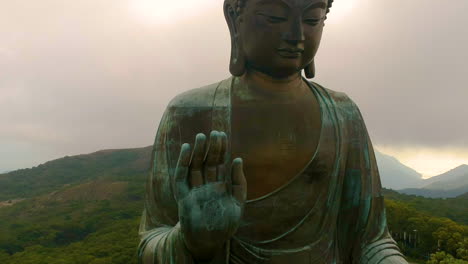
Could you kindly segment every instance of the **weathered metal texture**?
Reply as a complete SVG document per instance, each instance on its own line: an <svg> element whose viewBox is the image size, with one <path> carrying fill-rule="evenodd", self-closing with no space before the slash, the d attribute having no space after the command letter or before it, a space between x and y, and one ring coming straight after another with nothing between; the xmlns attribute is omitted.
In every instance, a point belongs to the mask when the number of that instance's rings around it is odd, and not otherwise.
<svg viewBox="0 0 468 264"><path fill-rule="evenodd" d="M141 241L138 253L141 263L174 264L196 263L233 264L276 264L347 263L376 264L407 263L388 232L379 175L372 145L359 109L345 94L326 89L301 77L302 70L309 79L315 75L314 58L320 43L325 18L331 2L327 0L254 0L244 1L226 0L224 8L232 39L231 70L233 77L211 85L189 91L178 96L169 103L159 126L154 145L151 172L148 178L144 210L140 228Z"/></svg>
<svg viewBox="0 0 468 264"><path fill-rule="evenodd" d="M322 128L319 146L310 162L304 170L281 188L260 199L247 201L243 220L237 232L212 263L243 263L247 264L268 263L386 263L405 263L395 243L388 234L379 176L373 150L364 123L357 107L346 95L325 89L312 83L311 88L318 98L322 115ZM175 99L168 107L160 126L154 148L153 170L148 185L146 207L141 227L142 240L140 255L144 263L190 263L194 261L181 240L177 211L177 204L174 198L171 183L182 142L193 142L193 135L201 131L206 133L214 128L229 130L229 100L232 78L220 83L190 92ZM183 127L187 121L199 123L197 127ZM190 102L191 98L195 98L196 103Z"/></svg>

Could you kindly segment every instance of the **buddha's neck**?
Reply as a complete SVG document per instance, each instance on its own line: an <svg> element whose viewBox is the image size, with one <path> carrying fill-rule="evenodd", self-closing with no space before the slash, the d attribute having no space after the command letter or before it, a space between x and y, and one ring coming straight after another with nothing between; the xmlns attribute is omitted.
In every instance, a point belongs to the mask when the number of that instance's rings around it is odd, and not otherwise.
<svg viewBox="0 0 468 264"><path fill-rule="evenodd" d="M241 82L245 85L244 87L249 90L249 93L254 94L261 96L276 98L292 98L300 96L309 90L308 89L301 76L300 73L295 74L291 76L285 78L279 79L274 78L266 74L253 70L248 70L241 78Z"/></svg>

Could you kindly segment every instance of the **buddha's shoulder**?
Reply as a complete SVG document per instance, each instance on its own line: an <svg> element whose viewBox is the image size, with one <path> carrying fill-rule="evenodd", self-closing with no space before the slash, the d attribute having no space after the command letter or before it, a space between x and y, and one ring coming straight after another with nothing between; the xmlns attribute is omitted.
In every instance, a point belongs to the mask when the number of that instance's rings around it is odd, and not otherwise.
<svg viewBox="0 0 468 264"><path fill-rule="evenodd" d="M342 107L356 107L356 105L354 102L346 93L330 89L323 86L319 84L314 82L309 82L313 85L318 88L322 90L323 93L327 95L328 99L332 101L335 106Z"/></svg>
<svg viewBox="0 0 468 264"><path fill-rule="evenodd" d="M232 79L230 78L220 81L204 86L192 89L182 93L173 98L167 107L211 107L213 103L214 96L219 88L224 85L230 85Z"/></svg>
<svg viewBox="0 0 468 264"><path fill-rule="evenodd" d="M362 121L362 116L360 110L356 104L346 93L333 90L322 86L316 83L311 83L316 87L321 90L321 93L325 95L326 98L325 101L328 101L327 106L330 108L334 109L335 112L340 119L345 120L351 121L351 123L360 122Z"/></svg>

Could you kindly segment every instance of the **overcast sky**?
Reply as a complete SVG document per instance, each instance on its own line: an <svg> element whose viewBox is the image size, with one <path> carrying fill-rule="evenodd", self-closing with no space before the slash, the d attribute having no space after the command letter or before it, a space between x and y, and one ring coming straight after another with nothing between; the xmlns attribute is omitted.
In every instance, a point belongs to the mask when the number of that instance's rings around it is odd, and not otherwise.
<svg viewBox="0 0 468 264"><path fill-rule="evenodd" d="M221 0L189 0L179 1L157 0L27 0L0 0L0 138L0 172L37 165L43 162L64 156L93 152L102 149L139 147L151 145L162 113L168 101L182 91L212 83L228 77L229 35L223 17ZM374 144L381 151L392 155L427 176L432 176L464 163L468 163L468 15L468 1L464 0L335 0L316 61L317 71L316 81L329 88L347 93L361 108Z"/></svg>

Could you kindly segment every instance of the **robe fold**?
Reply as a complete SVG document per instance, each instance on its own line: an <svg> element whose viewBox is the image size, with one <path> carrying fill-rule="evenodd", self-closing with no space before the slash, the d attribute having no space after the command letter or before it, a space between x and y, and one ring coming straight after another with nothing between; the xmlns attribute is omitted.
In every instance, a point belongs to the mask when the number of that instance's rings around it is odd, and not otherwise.
<svg viewBox="0 0 468 264"><path fill-rule="evenodd" d="M327 89L315 83L308 83L320 106L322 125L317 149L305 168L284 185L265 196L246 202L242 221L235 235L227 242L210 263L217 264L285 264L344 263L375 264L407 263L388 231L379 174L372 145L362 117L356 104L344 94ZM168 106L160 122L152 153L152 165L146 188L145 206L140 227L141 241L138 254L142 264L182 264L197 263L185 246L178 222L178 210L173 189L174 172L182 143L193 145L196 133L208 134L213 130L224 131L230 138L231 132L231 90L240 82L236 76L218 83L186 92L173 99ZM233 160L228 156L227 161Z"/></svg>

